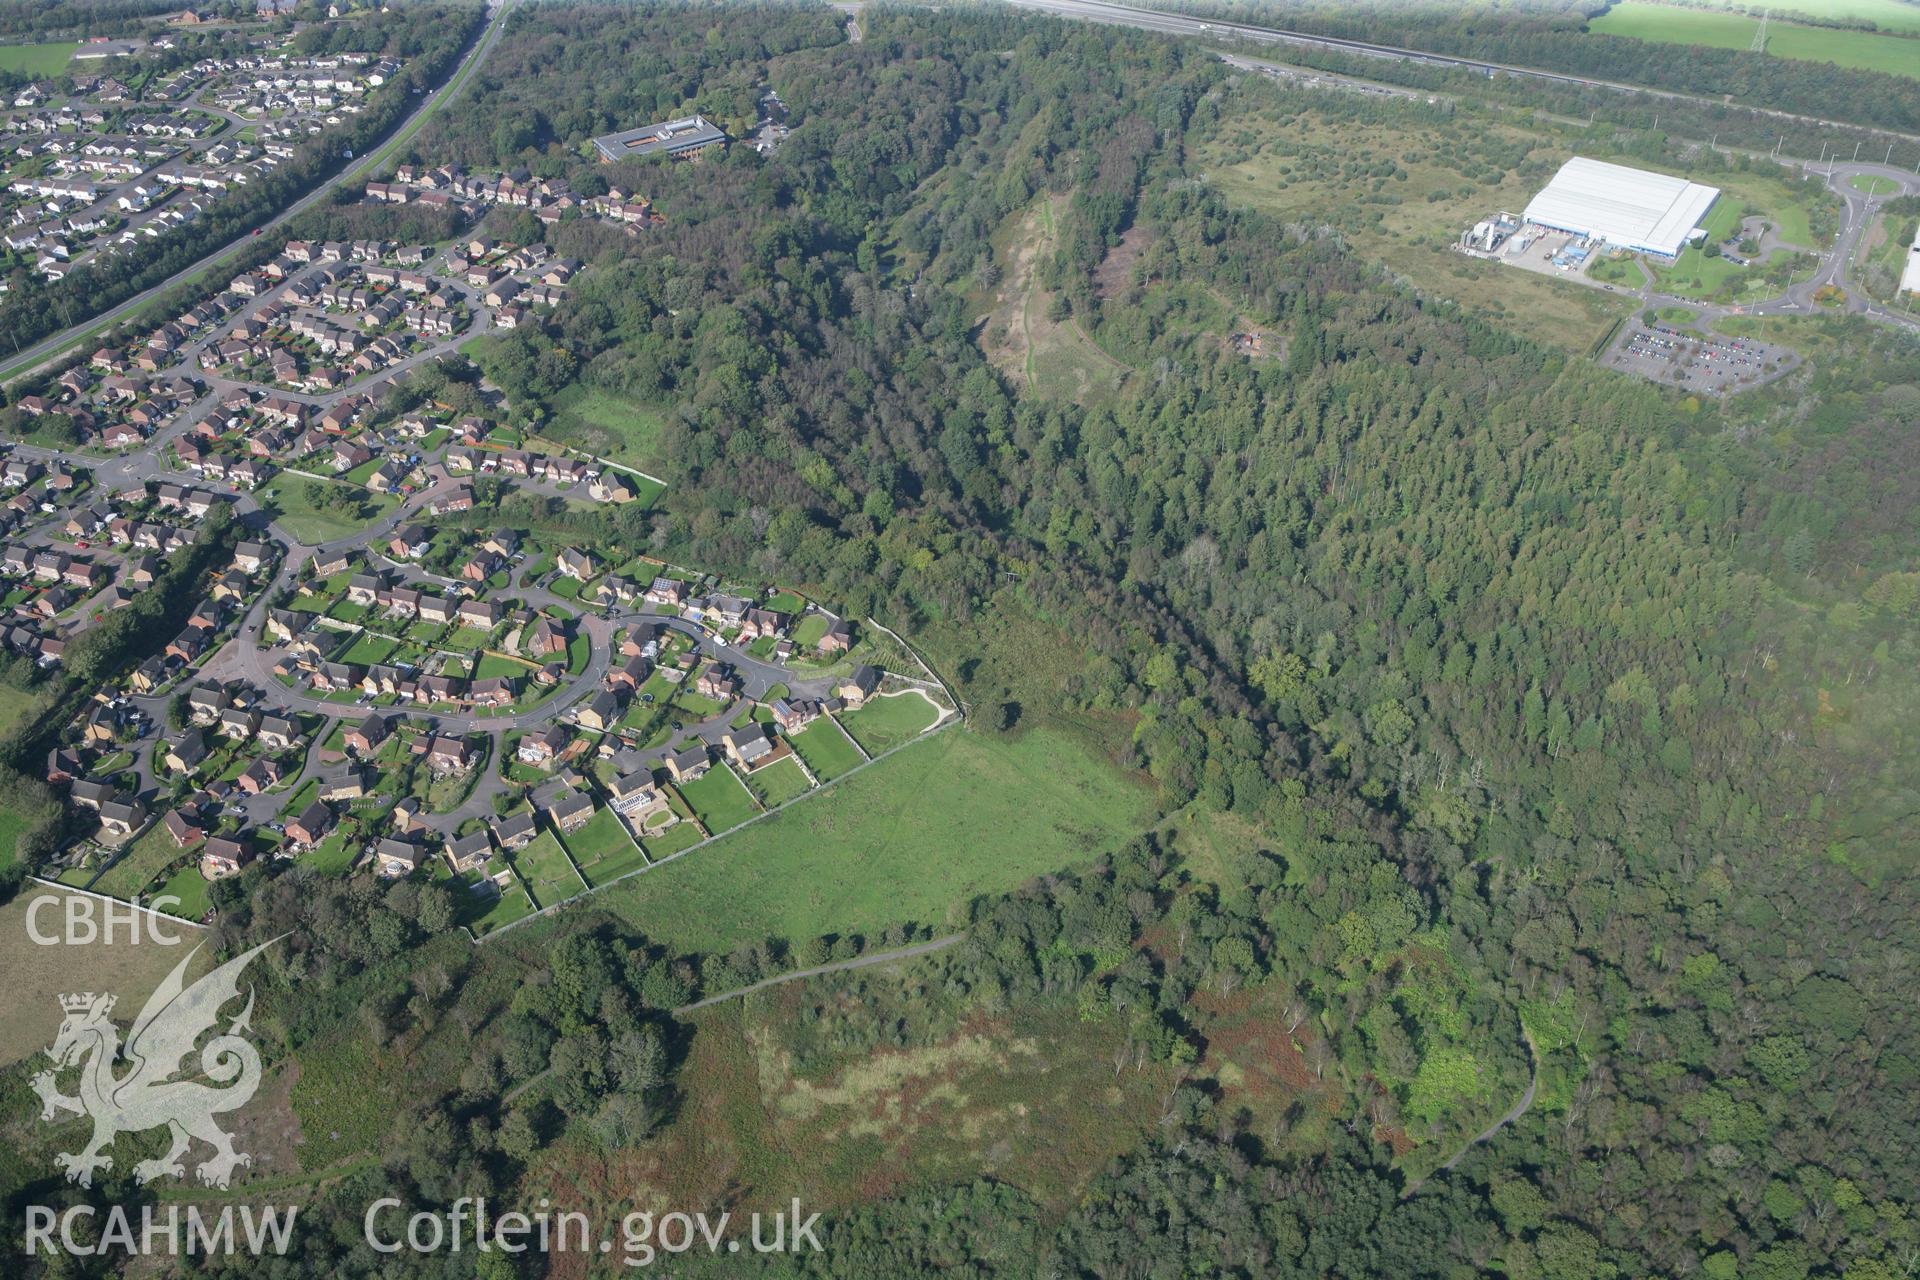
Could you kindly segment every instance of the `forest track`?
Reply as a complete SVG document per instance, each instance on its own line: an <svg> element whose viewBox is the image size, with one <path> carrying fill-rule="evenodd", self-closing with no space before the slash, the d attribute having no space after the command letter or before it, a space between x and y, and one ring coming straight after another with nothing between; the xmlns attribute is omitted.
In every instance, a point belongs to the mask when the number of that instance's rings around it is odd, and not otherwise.
<svg viewBox="0 0 1920 1280"><path fill-rule="evenodd" d="M1513 1106L1495 1122L1465 1143L1446 1161L1425 1177L1410 1182L1400 1195L1403 1200L1418 1193L1429 1178L1453 1169L1475 1146L1490 1140L1504 1128L1516 1122L1530 1109L1537 1093L1539 1066L1539 1054L1530 1033L1523 1024L1523 1039L1528 1047L1530 1062L1530 1077L1527 1087Z"/></svg>

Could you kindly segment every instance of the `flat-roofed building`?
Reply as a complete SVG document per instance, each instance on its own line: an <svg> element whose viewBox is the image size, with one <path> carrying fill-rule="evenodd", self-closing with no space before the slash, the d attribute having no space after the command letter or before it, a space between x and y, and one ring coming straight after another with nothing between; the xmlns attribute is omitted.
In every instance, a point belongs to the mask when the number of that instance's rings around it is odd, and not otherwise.
<svg viewBox="0 0 1920 1280"><path fill-rule="evenodd" d="M1525 221L1588 238L1619 248L1670 258L1678 256L1721 192L1677 177L1575 156L1565 164L1525 208Z"/></svg>
<svg viewBox="0 0 1920 1280"><path fill-rule="evenodd" d="M703 116L694 115L604 136L592 140L602 163L613 163L629 157L659 155L680 158L691 157L726 142L727 135Z"/></svg>

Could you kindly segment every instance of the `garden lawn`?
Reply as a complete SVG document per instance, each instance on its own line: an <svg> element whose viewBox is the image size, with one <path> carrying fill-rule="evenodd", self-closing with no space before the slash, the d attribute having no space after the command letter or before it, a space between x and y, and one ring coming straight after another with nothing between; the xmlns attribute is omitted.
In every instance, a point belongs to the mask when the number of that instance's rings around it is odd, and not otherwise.
<svg viewBox="0 0 1920 1280"><path fill-rule="evenodd" d="M1086 863L1115 848L1154 820L1153 794L1067 735L1040 729L1014 738L986 737L950 728L776 815L684 858L621 882L596 898L653 938L685 951L724 951L771 936L799 939L831 932L869 933L911 919L945 927L974 895L1006 892L1040 874Z"/></svg>
<svg viewBox="0 0 1920 1280"><path fill-rule="evenodd" d="M196 861L190 861L155 890L153 897L172 896L180 899L177 903L159 908L184 919L199 920L208 910L209 885L200 872Z"/></svg>
<svg viewBox="0 0 1920 1280"><path fill-rule="evenodd" d="M160 873L176 859L187 856L159 824L155 825L137 841L90 887L96 892L129 900L153 883Z"/></svg>
<svg viewBox="0 0 1920 1280"><path fill-rule="evenodd" d="M473 930L476 935L483 935L492 929L532 914L534 907L523 884L517 879L513 880L496 895L490 890L476 892L473 887L480 880L480 872L470 870L457 876L460 885L456 892L456 922Z"/></svg>
<svg viewBox="0 0 1920 1280"><path fill-rule="evenodd" d="M788 739L817 778L824 782L832 780L858 766L864 760L858 749L831 717L822 716Z"/></svg>
<svg viewBox="0 0 1920 1280"><path fill-rule="evenodd" d="M764 806L771 809L805 794L811 788L798 761L790 757L761 767L749 775L750 784Z"/></svg>
<svg viewBox="0 0 1920 1280"><path fill-rule="evenodd" d="M586 824L565 838L565 844L589 884L601 884L645 864L646 860L611 807L602 807Z"/></svg>
<svg viewBox="0 0 1920 1280"><path fill-rule="evenodd" d="M862 708L842 713L839 717L844 727L870 755L876 755L913 737L931 727L939 713L932 703L916 692L871 698Z"/></svg>
<svg viewBox="0 0 1920 1280"><path fill-rule="evenodd" d="M695 823L683 820L672 826L645 836L640 842L651 860L657 861L690 847L702 839Z"/></svg>
<svg viewBox="0 0 1920 1280"><path fill-rule="evenodd" d="M723 763L716 763L703 778L690 783L680 784L679 791L711 834L718 834L737 826L751 818L757 811L753 799L731 770Z"/></svg>
<svg viewBox="0 0 1920 1280"><path fill-rule="evenodd" d="M572 896L586 887L574 869L554 832L547 829L522 849L511 855L516 871L528 885L536 902L543 907Z"/></svg>

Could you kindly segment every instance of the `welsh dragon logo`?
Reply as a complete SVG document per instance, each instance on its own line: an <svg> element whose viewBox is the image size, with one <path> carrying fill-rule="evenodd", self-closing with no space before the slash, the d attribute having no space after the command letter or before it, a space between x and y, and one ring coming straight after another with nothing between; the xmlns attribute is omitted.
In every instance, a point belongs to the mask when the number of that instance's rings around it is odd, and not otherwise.
<svg viewBox="0 0 1920 1280"><path fill-rule="evenodd" d="M214 1148L214 1155L194 1170L201 1183L225 1189L236 1166L251 1164L213 1118L247 1104L262 1080L258 1052L244 1037L254 1005L251 986L244 1009L199 1050L199 1079L173 1079L204 1033L217 1027L221 1008L238 997L240 973L277 937L234 958L188 986L183 975L199 948L182 960L145 1003L122 1046L110 1016L116 997L91 993L60 996L65 1018L47 1055L56 1066L33 1077L30 1083L43 1101L42 1121L52 1120L63 1111L88 1116L95 1122L91 1140L78 1154L59 1153L55 1161L71 1182L90 1187L95 1171L113 1168L109 1150L120 1132L136 1133L164 1126L171 1132L171 1148L159 1158L137 1162L132 1173L143 1184L164 1176L185 1177L183 1158L195 1137ZM58 1092L57 1073L80 1066L77 1097ZM114 1074L117 1061L131 1066L123 1075Z"/></svg>

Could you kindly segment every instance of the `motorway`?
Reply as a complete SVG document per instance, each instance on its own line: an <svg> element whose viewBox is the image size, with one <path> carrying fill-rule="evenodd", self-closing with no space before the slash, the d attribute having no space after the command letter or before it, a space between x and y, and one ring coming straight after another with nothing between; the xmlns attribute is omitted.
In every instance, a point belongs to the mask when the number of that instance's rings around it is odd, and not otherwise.
<svg viewBox="0 0 1920 1280"><path fill-rule="evenodd" d="M1290 30L1214 21L1094 0L1007 0L1009 4L1066 18L1125 26L1172 35L1211 38L1229 37L1264 43L1285 44L1470 71L1484 75L1501 74L1580 87L1602 88L1623 93L1642 94L1664 100L1720 107L1727 105L1721 98L1566 74L1528 67ZM1735 103L1739 108L1771 119L1875 133L1888 138L1920 143L1920 135Z"/></svg>
<svg viewBox="0 0 1920 1280"><path fill-rule="evenodd" d="M102 331L138 312L161 294L198 276L259 235L264 237L326 198L334 188L363 179L381 163L388 147L456 95L464 77L487 56L499 38L511 0L489 0L488 21L443 86L421 96L421 101L380 143L352 161L331 180L323 182L256 230L216 248L194 263L114 307L40 341L0 367L0 385L39 371L79 340Z"/></svg>

